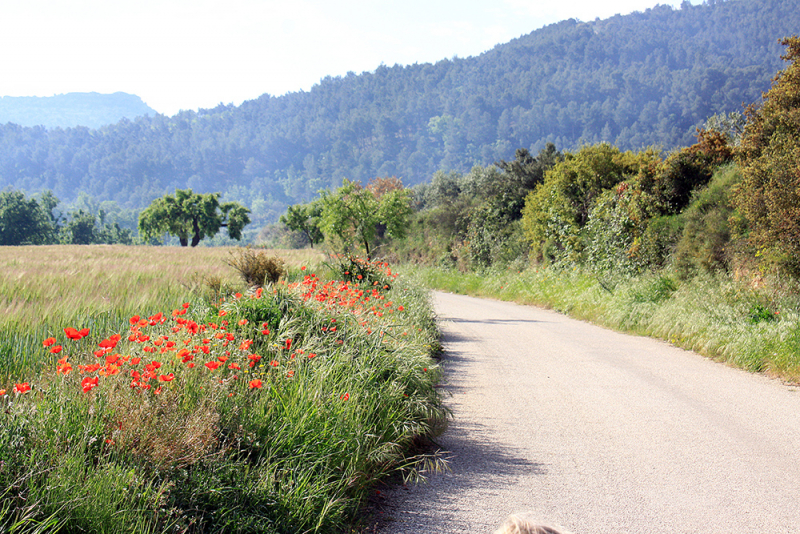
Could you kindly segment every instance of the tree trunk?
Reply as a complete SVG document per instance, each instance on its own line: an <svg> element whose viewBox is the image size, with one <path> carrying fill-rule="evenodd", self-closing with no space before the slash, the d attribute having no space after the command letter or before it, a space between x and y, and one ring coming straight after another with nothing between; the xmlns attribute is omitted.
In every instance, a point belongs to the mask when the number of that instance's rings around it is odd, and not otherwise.
<svg viewBox="0 0 800 534"><path fill-rule="evenodd" d="M199 243L201 239L200 234L200 230L197 218L194 218L192 221L194 235L192 239L191 246L196 247Z"/></svg>

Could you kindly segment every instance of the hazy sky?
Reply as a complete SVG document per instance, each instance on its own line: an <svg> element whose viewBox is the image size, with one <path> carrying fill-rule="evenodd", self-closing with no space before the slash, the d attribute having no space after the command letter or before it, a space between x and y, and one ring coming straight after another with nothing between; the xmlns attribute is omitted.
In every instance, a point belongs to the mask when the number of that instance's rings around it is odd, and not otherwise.
<svg viewBox="0 0 800 534"><path fill-rule="evenodd" d="M211 108L222 102L237 104L265 93L276 95L309 89L323 77L371 71L382 63L388 65L434 62L444 58L472 56L551 23L573 17L585 21L644 10L659 3L680 6L681 0L408 0L388 2L372 0L8 0L0 10L0 96L48 96L71 92L124 92L138 95L157 112L172 115L181 109Z"/></svg>

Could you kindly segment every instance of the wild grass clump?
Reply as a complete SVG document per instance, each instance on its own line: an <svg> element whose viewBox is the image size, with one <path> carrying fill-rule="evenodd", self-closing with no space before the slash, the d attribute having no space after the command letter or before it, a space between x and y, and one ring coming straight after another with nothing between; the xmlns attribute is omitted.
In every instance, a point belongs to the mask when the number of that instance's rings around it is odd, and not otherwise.
<svg viewBox="0 0 800 534"><path fill-rule="evenodd" d="M430 355L438 341L426 293L402 280L395 280L392 291L340 280L321 280L305 266L296 282L251 289L208 300L186 299L170 310L129 316L115 328L102 331L92 328L49 329L34 345L29 359L39 362L25 378L0 382L0 532L346 532L375 482L399 469L409 476L431 467L408 456L417 440L443 427L444 415L435 386L440 370Z"/></svg>
<svg viewBox="0 0 800 534"><path fill-rule="evenodd" d="M277 281L286 274L285 262L276 256L271 256L263 250L255 250L248 247L246 248L239 248L231 251L227 263L237 271L245 283L251 287L260 287L266 284L279 282Z"/></svg>

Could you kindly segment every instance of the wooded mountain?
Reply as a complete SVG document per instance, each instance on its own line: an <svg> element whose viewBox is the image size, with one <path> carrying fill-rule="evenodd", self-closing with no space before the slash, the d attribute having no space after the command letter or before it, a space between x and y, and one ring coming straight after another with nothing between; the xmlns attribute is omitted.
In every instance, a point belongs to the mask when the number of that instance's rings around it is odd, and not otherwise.
<svg viewBox="0 0 800 534"><path fill-rule="evenodd" d="M134 119L141 116L151 116L156 114L155 110L146 105L140 97L121 92L110 94L92 93L70 93L47 97L16 97L6 96L0 97L0 125L9 122L24 126L44 126L48 128L65 128L79 126L95 128L119 122L123 118Z"/></svg>
<svg viewBox="0 0 800 534"><path fill-rule="evenodd" d="M606 140L626 150L652 145L668 149L692 144L696 127L712 114L742 110L742 105L757 102L783 64L778 39L800 30L800 0L710 0L696 7L685 2L680 9L662 6L624 16L586 22L568 20L545 27L475 57L446 59L433 64L380 66L373 72L326 78L311 89L278 97L266 95L241 105L126 120L94 130L82 127L48 130L42 127L0 126L0 188L9 186L31 192L51 188L60 199L70 201L81 191L99 200L113 200L128 208L143 208L154 198L181 187L199 192L223 191L223 199L240 201L252 209L256 224L276 220L289 204L310 199L321 188L340 185L343 178L366 181L374 177L396 175L409 185L426 181L439 169L466 171L472 166L513 158L515 149L525 147L536 153L550 140L561 150Z"/></svg>

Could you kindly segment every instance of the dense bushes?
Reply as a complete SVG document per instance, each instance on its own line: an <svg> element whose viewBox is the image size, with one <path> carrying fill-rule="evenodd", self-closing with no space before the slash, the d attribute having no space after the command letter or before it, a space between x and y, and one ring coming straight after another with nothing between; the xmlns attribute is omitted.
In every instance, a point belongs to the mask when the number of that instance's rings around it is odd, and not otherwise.
<svg viewBox="0 0 800 534"><path fill-rule="evenodd" d="M747 221L747 239L754 249L762 266L784 269L795 275L800 275L800 38L794 37L782 40L787 49L783 59L793 62L775 78L773 86L765 95L761 107L750 107L739 156L743 177L742 184L735 190L734 203Z"/></svg>

